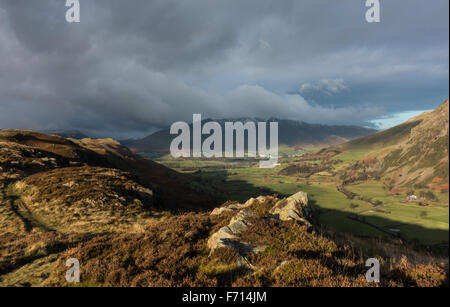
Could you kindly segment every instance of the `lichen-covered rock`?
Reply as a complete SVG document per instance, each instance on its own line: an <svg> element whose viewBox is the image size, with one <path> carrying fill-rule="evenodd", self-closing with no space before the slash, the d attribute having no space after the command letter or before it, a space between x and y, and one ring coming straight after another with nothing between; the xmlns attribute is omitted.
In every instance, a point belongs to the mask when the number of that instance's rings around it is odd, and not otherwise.
<svg viewBox="0 0 450 307"><path fill-rule="evenodd" d="M306 206L308 205L308 197L306 192L301 191L287 198L289 200L294 200L300 203L301 205Z"/></svg>
<svg viewBox="0 0 450 307"><path fill-rule="evenodd" d="M212 254L215 249L223 247L230 247L236 250L240 254L239 259L236 264L240 266L244 266L251 267L251 264L246 260L245 255L252 253L261 253L267 246L256 246L239 240L239 235L247 231L250 224L249 219L258 215L250 210L243 209L231 219L229 224L221 228L211 236L207 244Z"/></svg>
<svg viewBox="0 0 450 307"><path fill-rule="evenodd" d="M244 205L245 208L247 208L259 203L260 200L258 199L250 198L249 201L248 199Z"/></svg>
<svg viewBox="0 0 450 307"><path fill-rule="evenodd" d="M211 212L211 215L220 215L225 212L229 212L238 211L249 207L254 204L254 203L256 200L252 198L245 203L246 204L234 203L230 204L222 207L216 208Z"/></svg>
<svg viewBox="0 0 450 307"><path fill-rule="evenodd" d="M249 222L248 219L257 215L256 214L248 210L244 209L231 219L229 225L223 227L218 231L212 235L208 241L208 246L212 251L217 248L222 247L229 246L238 249L246 249L245 244L246 243L238 242L237 237L240 234L247 231Z"/></svg>
<svg viewBox="0 0 450 307"><path fill-rule="evenodd" d="M230 247L234 249L239 253L241 257L249 253L256 253L263 252L266 246L255 246L241 240L240 235L246 232L254 219L259 217L261 219L267 218L260 214L254 212L249 209L256 209L255 206L264 203L267 197L261 196L255 199L251 198L244 204L233 203L219 208L214 209L211 215L215 215L220 214L226 211L237 211L236 215L232 217L228 225L223 227L213 234L208 241L208 246L212 253L216 249L222 247ZM311 209L308 205L307 193L303 192L299 192L285 199L280 200L273 198L276 202L274 206L270 211L271 218L283 221L293 220L308 227L312 226L308 219L311 213Z"/></svg>
<svg viewBox="0 0 450 307"><path fill-rule="evenodd" d="M231 224L227 227L231 230L232 233L237 235L238 234L245 232L247 229L248 228L246 223L242 220L237 220L230 223Z"/></svg>
<svg viewBox="0 0 450 307"><path fill-rule="evenodd" d="M312 211L308 204L308 198L306 192L299 192L285 199L278 201L275 205L270 211L273 216L283 221L294 220L299 222L308 227L312 227L311 223L307 220L310 216Z"/></svg>
<svg viewBox="0 0 450 307"><path fill-rule="evenodd" d="M208 241L208 248L212 251L216 249L217 248L222 247L229 246L229 240L235 238L235 235L228 226L227 226L220 228L217 232L212 235Z"/></svg>
<svg viewBox="0 0 450 307"><path fill-rule="evenodd" d="M243 209L245 210L242 210L231 219L230 224L241 221L245 223L248 223L248 220L253 217L256 217L257 215L257 214L249 210Z"/></svg>

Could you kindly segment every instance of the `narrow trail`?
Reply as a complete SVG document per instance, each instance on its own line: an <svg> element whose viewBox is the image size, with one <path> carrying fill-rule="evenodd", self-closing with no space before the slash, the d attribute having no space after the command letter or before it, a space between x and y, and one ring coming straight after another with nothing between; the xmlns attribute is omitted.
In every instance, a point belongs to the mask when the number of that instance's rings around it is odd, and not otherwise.
<svg viewBox="0 0 450 307"><path fill-rule="evenodd" d="M22 222L24 226L24 228L27 233L32 231L34 227L41 229L45 231L49 231L53 232L56 231L42 222L39 218L35 217L28 207L24 204L20 198L20 195L15 192L14 187L15 182L12 182L7 186L6 191L3 195L7 205L8 205L13 213L17 215Z"/></svg>
<svg viewBox="0 0 450 307"><path fill-rule="evenodd" d="M30 232L33 228L33 226L31 222L21 214L18 207L16 203L18 202L18 197L12 196L7 196L6 199L6 203L14 214L19 217L23 224L26 232Z"/></svg>
<svg viewBox="0 0 450 307"><path fill-rule="evenodd" d="M15 223L17 223L20 229L28 235L32 235L33 229L39 229L45 232L55 232L55 230L49 227L37 218L22 201L20 195L15 191L14 186L16 181L10 180L4 184L3 189L0 189L0 200L2 200L2 206L5 206L10 213L16 215ZM3 277L6 275L16 271L38 260L51 255L61 253L66 247L54 248L53 246L52 250L45 254L29 255L24 255L16 259L15 262L10 262L7 258L0 260L0 285L2 285Z"/></svg>

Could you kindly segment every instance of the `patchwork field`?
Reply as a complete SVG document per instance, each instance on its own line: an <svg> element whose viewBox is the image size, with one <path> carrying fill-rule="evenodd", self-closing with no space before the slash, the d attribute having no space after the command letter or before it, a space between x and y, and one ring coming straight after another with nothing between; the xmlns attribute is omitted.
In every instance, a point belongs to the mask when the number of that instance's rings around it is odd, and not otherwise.
<svg viewBox="0 0 450 307"><path fill-rule="evenodd" d="M445 201L449 193L421 187L391 190L385 179L371 176L362 152L341 151L332 149L315 151L291 149L294 154L285 153L280 159L280 165L273 169L260 169L258 159L173 159L167 156L158 158L159 163L144 159L111 140L90 140L74 141L32 132L5 131L0 152L0 286L67 286L65 261L69 258L81 259L81 286L358 286L369 285L364 277L366 259L376 257L383 265L382 286L431 286L448 285L448 205ZM418 195L413 202L404 201L414 193ZM354 162L363 155L364 162Z"/></svg>
<svg viewBox="0 0 450 307"><path fill-rule="evenodd" d="M281 171L288 166L300 163L299 155L285 157L280 159L281 165L273 169L259 169L256 161L242 161L177 159L176 161L166 157L161 158L157 161L180 172L190 172L195 174L198 186L202 189L212 189L225 200L243 201L255 195L262 195L277 194L281 196L290 195L300 190L307 192L315 212L315 217L322 226L331 231L349 233L353 235L365 237L398 238L421 245L443 247L448 247L449 216L448 193L440 193L435 199L424 204L420 202L405 202L409 191L405 190L400 193L393 194L387 190L383 181L372 180L356 182L345 187L348 190L360 196L355 199L350 199L336 188L341 184L340 172L347 169L354 163L364 158L369 151L364 149L356 149L343 152L331 158L335 163L330 166L328 171L322 171L305 176L299 175L283 175ZM319 160L307 161L311 165L319 165L325 161ZM373 206L377 200L381 205ZM415 193L422 192L418 189Z"/></svg>

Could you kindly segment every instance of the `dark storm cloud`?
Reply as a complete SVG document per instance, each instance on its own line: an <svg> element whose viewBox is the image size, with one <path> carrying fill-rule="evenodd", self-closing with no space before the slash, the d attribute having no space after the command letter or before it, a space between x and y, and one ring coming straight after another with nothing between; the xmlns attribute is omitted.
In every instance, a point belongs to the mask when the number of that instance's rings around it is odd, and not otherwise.
<svg viewBox="0 0 450 307"><path fill-rule="evenodd" d="M420 1L389 0L381 2L381 24L366 24L364 0L329 1L205 0L184 1L178 0L89 1L81 0L81 24L66 24L64 0L42 1L0 0L0 128L62 129L75 128L95 135L123 137L146 134L154 128L164 126L178 120L189 120L196 111L210 117L282 117L322 123L361 123L395 112L433 108L448 96L448 0Z"/></svg>

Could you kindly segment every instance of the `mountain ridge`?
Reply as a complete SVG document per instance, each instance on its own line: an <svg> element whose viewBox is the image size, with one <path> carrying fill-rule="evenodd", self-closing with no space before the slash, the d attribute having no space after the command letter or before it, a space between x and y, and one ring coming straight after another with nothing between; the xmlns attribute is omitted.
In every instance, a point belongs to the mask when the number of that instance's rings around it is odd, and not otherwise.
<svg viewBox="0 0 450 307"><path fill-rule="evenodd" d="M386 130L370 135L361 137L335 147L339 150L344 151L359 149L368 150L366 157L376 158L377 164L375 168L379 174L389 178L390 184L397 187L419 185L433 186L433 181L439 182L441 187L448 190L449 175L448 171L449 167L449 145L448 141L449 133L449 100L447 99L434 110L425 112L408 120L401 124Z"/></svg>
<svg viewBox="0 0 450 307"><path fill-rule="evenodd" d="M359 240L344 235L324 233L314 218L314 200L296 184L297 194L284 198L264 192L242 203L230 200L220 205L202 189L196 190L192 184L205 188L209 182L187 174L181 174L136 154L112 139L68 139L57 136L22 130L2 130L0 134L0 251L0 286L68 286L65 279L67 258L81 259L82 286L275 286L366 286L364 261L376 254L384 262L382 286L448 286L448 262L412 249L405 258L405 246L397 242L366 238Z"/></svg>
<svg viewBox="0 0 450 307"><path fill-rule="evenodd" d="M208 119L202 120L202 123L210 121L215 121L219 123L223 130L225 122L231 122L240 121L244 123L248 121L265 122L267 123L275 121L279 123L279 145L286 145L298 148L301 147L324 147L332 145L336 145L362 135L367 135L376 131L374 129L351 125L334 125L312 124L300 121L271 118L267 120L248 118L238 118L236 119ZM143 152L150 153L154 152L165 153L169 152L171 140L177 136L170 134L170 128L165 128L150 135L144 138L127 143L128 147L135 152ZM208 137L203 135L202 138ZM192 124L189 125L192 129Z"/></svg>

